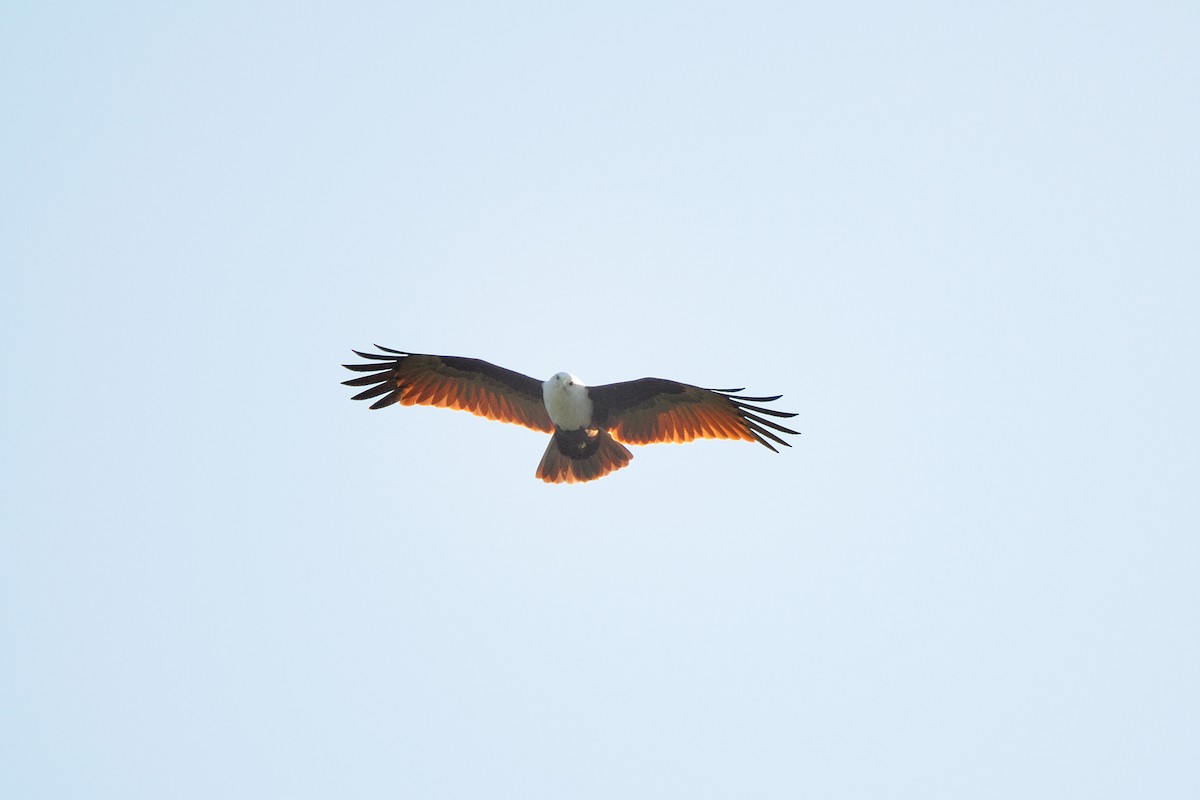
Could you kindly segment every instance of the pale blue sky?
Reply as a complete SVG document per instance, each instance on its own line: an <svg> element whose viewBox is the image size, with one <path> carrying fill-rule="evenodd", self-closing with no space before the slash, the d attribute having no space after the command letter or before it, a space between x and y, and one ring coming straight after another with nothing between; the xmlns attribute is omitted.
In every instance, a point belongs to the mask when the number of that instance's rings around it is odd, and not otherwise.
<svg viewBox="0 0 1200 800"><path fill-rule="evenodd" d="M1200 546L1197 323L1200 253L1200 11L1194 3L508 4L12 3L0 10L0 243L4 380L0 568L0 796L16 798L931 798L1196 797L1200 792ZM369 410L350 401L341 364L372 342L409 350L478 356L541 378L565 369L595 384L650 375L783 395L803 435L780 456L740 442L637 448L631 468L588 486L547 486L533 478L545 436L436 409Z"/></svg>

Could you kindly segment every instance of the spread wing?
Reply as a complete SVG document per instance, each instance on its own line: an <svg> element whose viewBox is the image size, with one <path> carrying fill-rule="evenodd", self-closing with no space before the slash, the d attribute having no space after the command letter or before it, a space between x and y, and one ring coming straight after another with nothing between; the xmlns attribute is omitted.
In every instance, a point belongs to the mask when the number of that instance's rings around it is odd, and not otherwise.
<svg viewBox="0 0 1200 800"><path fill-rule="evenodd" d="M710 390L658 378L646 378L638 380L593 387L588 390L594 406L594 418L600 426L607 427L616 440L629 444L643 444L692 441L699 438L757 441L773 451L778 452L771 442L791 447L778 433L793 434L799 433L764 417L790 418L797 415L751 404L775 401L782 396L750 397L737 395L742 389Z"/></svg>
<svg viewBox="0 0 1200 800"><path fill-rule="evenodd" d="M378 409L397 403L404 405L427 405L467 411L489 419L516 424L547 433L553 432L554 427L544 406L541 381L478 359L408 353L376 345L384 354L352 351L372 363L343 365L348 369L369 374L342 382L349 386L368 388L354 396L354 401L379 397L369 408Z"/></svg>

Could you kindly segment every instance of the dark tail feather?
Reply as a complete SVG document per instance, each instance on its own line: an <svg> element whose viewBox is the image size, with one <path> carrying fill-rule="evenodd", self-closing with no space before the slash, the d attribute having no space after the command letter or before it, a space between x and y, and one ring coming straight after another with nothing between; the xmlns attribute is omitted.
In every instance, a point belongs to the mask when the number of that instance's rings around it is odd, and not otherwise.
<svg viewBox="0 0 1200 800"><path fill-rule="evenodd" d="M587 447L592 452L586 456L574 458L563 452L564 448L560 444L558 431L550 441L536 473L537 477L548 483L571 483L595 480L627 465L632 458L630 451L611 437L607 431L601 430L596 434L596 448Z"/></svg>

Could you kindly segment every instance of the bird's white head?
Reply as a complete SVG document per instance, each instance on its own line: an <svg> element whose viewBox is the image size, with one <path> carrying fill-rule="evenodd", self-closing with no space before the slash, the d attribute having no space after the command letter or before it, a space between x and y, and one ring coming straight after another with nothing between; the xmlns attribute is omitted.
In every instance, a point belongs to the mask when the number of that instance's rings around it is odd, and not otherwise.
<svg viewBox="0 0 1200 800"><path fill-rule="evenodd" d="M574 430L591 425L592 404L584 384L576 377L566 372L558 372L543 384L543 397L546 408L552 420L557 426L566 430Z"/></svg>

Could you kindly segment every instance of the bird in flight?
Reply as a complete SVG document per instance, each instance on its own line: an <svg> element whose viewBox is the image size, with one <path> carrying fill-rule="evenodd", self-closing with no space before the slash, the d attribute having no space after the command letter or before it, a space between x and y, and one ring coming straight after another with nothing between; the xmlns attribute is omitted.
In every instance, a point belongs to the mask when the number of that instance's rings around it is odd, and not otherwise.
<svg viewBox="0 0 1200 800"><path fill-rule="evenodd" d="M535 475L547 483L574 483L595 480L627 465L633 456L625 446L692 441L699 438L756 441L777 453L775 445L792 446L779 435L799 433L765 417L789 418L797 415L753 404L777 400L783 395L756 397L738 395L743 389L705 389L665 379L649 378L589 387L567 372L559 372L544 382L478 359L410 353L375 345L382 353L352 351L369 363L342 365L365 375L342 382L351 387L368 387L353 397L354 401L377 398L369 408L377 409L396 404L434 406L466 411L487 418L553 434Z"/></svg>

